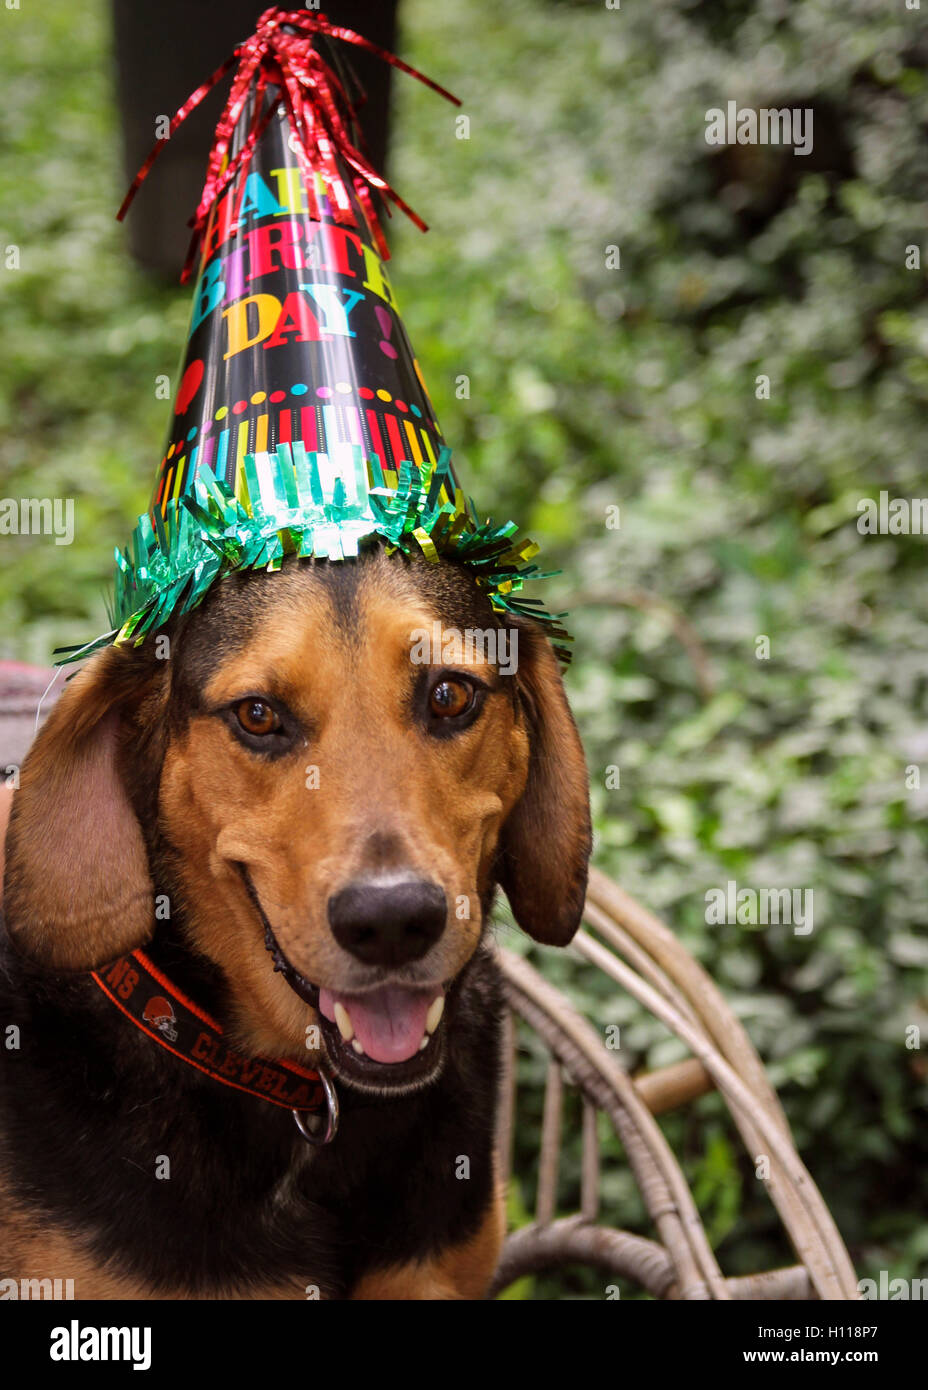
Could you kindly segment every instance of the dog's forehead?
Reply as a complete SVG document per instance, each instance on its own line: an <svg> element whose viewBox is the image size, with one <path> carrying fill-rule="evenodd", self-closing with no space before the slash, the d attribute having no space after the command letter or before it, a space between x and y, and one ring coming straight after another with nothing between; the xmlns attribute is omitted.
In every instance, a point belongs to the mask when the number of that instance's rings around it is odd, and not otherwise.
<svg viewBox="0 0 928 1390"><path fill-rule="evenodd" d="M409 560L378 551L353 560L290 563L277 573L253 572L231 576L217 585L204 606L193 614L181 638L178 654L182 687L209 698L222 699L234 689L244 689L253 678L275 676L275 683L299 683L306 673L334 674L374 652L382 662L407 662L412 632L440 623L442 630L493 629L499 625L491 606L468 572L458 565Z"/></svg>

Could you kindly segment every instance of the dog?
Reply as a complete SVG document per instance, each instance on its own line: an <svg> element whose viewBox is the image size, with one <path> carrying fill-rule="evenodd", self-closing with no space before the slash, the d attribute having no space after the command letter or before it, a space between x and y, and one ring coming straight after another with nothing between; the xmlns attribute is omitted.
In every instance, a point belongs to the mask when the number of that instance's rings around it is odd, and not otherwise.
<svg viewBox="0 0 928 1390"><path fill-rule="evenodd" d="M69 682L25 760L7 832L0 994L0 1278L71 1277L77 1299L472 1299L486 1297L504 1235L503 1199L494 1149L503 999L487 923L495 890L503 886L518 924L537 941L564 946L580 924L591 840L587 769L553 649L540 624L496 612L463 564L389 554L380 542L340 563L288 559L277 573L234 572L212 586L201 605L135 646L123 643L98 652ZM127 960L146 960L238 1052L328 1077L341 1105L334 1142L306 1143L283 1104L276 1106L181 1061L116 1007ZM508 671L453 635L506 631L519 650ZM451 634L429 661L411 660L413 632ZM161 998L146 1022L174 1034L172 1000Z"/></svg>

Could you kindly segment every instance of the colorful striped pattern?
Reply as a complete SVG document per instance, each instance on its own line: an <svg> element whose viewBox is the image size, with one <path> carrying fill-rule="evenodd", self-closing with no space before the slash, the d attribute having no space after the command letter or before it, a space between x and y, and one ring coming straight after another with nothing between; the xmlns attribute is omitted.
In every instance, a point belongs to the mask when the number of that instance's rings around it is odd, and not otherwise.
<svg viewBox="0 0 928 1390"><path fill-rule="evenodd" d="M308 406L290 407L228 422L225 428L201 436L200 443L178 457L164 460L152 504L165 516L170 500L178 498L191 486L198 460L241 495L245 455L273 451L279 443L302 442L307 452L325 454L337 461L348 448L360 445L365 457L377 458L381 468L397 474L403 462L436 463L438 440L434 444L429 430L422 422L381 407L360 408L353 403L328 402Z"/></svg>

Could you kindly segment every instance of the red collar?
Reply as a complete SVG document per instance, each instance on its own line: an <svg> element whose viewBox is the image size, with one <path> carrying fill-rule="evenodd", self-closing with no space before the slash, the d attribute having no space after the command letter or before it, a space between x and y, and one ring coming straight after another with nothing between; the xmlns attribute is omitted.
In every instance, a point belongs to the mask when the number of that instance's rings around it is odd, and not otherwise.
<svg viewBox="0 0 928 1390"><path fill-rule="evenodd" d="M320 1073L280 1059L249 1057L231 1048L225 1041L221 1025L180 991L141 950L118 960L101 973L93 972L92 979L127 1018L167 1051L221 1083L250 1094L273 1105L296 1112L319 1112L331 1107L331 1085ZM294 1114L301 1132L309 1138L297 1114Z"/></svg>

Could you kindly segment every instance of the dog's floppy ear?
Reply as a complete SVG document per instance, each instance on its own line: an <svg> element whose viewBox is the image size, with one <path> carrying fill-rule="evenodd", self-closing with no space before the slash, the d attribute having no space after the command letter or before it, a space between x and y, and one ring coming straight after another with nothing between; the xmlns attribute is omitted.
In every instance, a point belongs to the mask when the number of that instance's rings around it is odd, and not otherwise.
<svg viewBox="0 0 928 1390"><path fill-rule="evenodd" d="M547 638L536 628L520 624L516 682L530 744L530 760L526 788L502 827L497 872L518 924L536 940L553 945L567 945L579 926L585 897L591 836L588 776L582 745L565 694L557 659Z"/></svg>
<svg viewBox="0 0 928 1390"><path fill-rule="evenodd" d="M91 970L137 947L149 938L153 925L153 894L143 836L120 776L118 753L121 713L127 702L139 696L139 682L135 665L122 651L110 648L94 657L68 684L25 759L7 831L4 906L7 929L16 949L39 964L53 970Z"/></svg>

